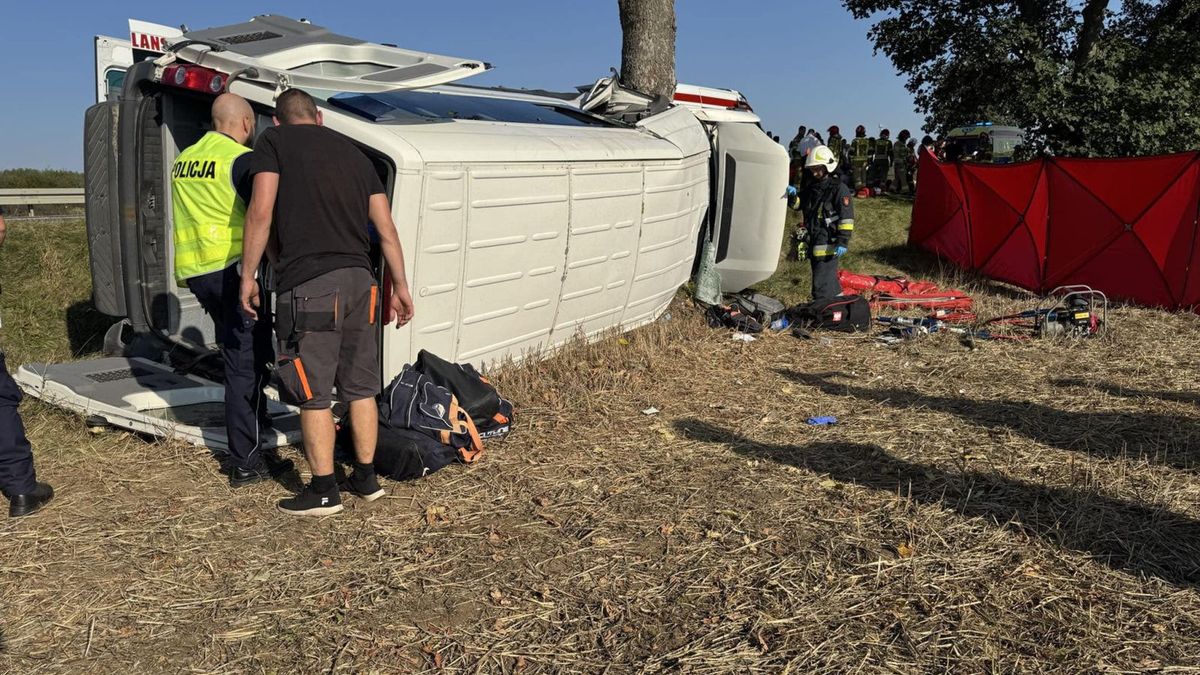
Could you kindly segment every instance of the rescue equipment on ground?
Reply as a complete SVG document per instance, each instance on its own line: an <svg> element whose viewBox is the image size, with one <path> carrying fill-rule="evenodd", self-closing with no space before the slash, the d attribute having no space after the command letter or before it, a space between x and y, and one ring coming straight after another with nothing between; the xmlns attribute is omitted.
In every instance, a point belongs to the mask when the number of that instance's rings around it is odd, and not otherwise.
<svg viewBox="0 0 1200 675"><path fill-rule="evenodd" d="M747 290L732 296L729 300L731 306L737 309L742 313L753 318L762 325L766 326L772 324L782 317L787 309L786 305L774 298Z"/></svg>
<svg viewBox="0 0 1200 675"><path fill-rule="evenodd" d="M859 295L847 295L797 305L787 310L786 315L791 322L793 335L799 338L811 339L811 330L827 330L839 332L852 332L865 331L869 329L871 318L870 307L865 298Z"/></svg>
<svg viewBox="0 0 1200 675"><path fill-rule="evenodd" d="M1088 338L1100 335L1106 330L1108 301L1106 295L1087 286L1077 285L1055 289L1051 298L1042 302L1035 308L978 322L972 313L937 312L922 318L895 316L877 316L876 321L889 327L889 332L881 337L881 341L890 344L906 339L939 332L949 332L962 336L966 340L1028 340L1038 338Z"/></svg>
<svg viewBox="0 0 1200 675"><path fill-rule="evenodd" d="M1093 337L1102 334L1106 327L1108 302L1105 294L1085 285L1072 285L1057 288L1052 291L1050 299L1044 301L1033 309L1013 314L993 318L983 322L981 326L1012 326L1027 329L1031 337L1046 338L1062 337L1079 338Z"/></svg>
<svg viewBox="0 0 1200 675"><path fill-rule="evenodd" d="M514 411L513 404L500 396L496 388L469 363L461 364L449 362L426 350L421 350L412 369L427 376L436 384L450 391L458 403L471 417L482 439L501 438L510 433Z"/></svg>
<svg viewBox="0 0 1200 675"><path fill-rule="evenodd" d="M859 292L869 297L872 307L877 310L884 307L892 309L925 309L949 313L971 314L960 319L973 319L974 315L970 313L974 300L965 293L956 289L942 289L932 282L924 281L912 281L902 276L889 277L858 274L839 269L838 278L844 293Z"/></svg>
<svg viewBox="0 0 1200 675"><path fill-rule="evenodd" d="M721 304L714 304L706 308L705 317L707 324L713 328L732 328L742 333L758 334L762 332L764 325L753 317L744 313L739 309L731 305Z"/></svg>
<svg viewBox="0 0 1200 675"><path fill-rule="evenodd" d="M773 298L747 289L714 304L697 303L704 308L706 323L713 328L732 328L741 333L756 334L763 332L765 327L779 322L787 310L785 304Z"/></svg>
<svg viewBox="0 0 1200 675"><path fill-rule="evenodd" d="M379 401L379 424L375 463L377 473L396 480L419 478L455 462L472 463L482 457L484 440L499 440L511 432L514 416L513 404L499 395L494 386L471 365L452 363L422 349L415 364L407 365L385 390ZM336 446L341 456L349 457L354 452L350 418L345 416L337 425Z"/></svg>

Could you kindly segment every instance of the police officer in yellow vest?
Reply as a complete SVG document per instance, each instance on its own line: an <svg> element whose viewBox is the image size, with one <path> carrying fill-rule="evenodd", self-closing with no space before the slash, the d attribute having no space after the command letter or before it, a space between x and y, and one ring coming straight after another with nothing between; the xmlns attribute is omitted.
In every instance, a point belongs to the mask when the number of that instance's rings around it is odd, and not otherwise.
<svg viewBox="0 0 1200 675"><path fill-rule="evenodd" d="M212 104L213 129L179 155L172 168L172 191L176 282L186 284L213 321L225 368L225 418L229 449L228 466L230 484L235 487L256 483L293 469L290 461L280 462L262 451L260 436L270 424L263 390L269 380L269 365L274 359L271 321L266 315L254 321L241 312L239 294L244 218L251 191L250 152L256 116L246 100L236 95L223 93Z"/></svg>

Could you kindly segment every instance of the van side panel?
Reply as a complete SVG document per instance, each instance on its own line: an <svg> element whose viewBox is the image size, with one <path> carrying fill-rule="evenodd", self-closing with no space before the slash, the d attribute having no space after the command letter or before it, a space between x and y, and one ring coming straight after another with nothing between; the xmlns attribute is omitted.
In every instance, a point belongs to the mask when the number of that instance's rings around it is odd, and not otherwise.
<svg viewBox="0 0 1200 675"><path fill-rule="evenodd" d="M417 229L416 244L411 255L412 293L418 309L411 324L413 353L423 349L442 355L446 354L448 346L457 345L459 328L458 317L462 294L463 261L466 244L467 205L466 201L467 171L460 168L443 168L430 171L425 177L422 201L424 205Z"/></svg>
<svg viewBox="0 0 1200 675"><path fill-rule="evenodd" d="M384 329L384 381L388 381L423 348L449 359L487 365L544 354L582 335L592 339L608 331L633 328L658 317L689 277L699 231L711 197L708 136L688 110L672 111L642 128L580 128L476 122L421 125L368 125L335 113L326 115L326 123L388 156L399 170L392 207L407 256L415 305L415 320L402 330Z"/></svg>
<svg viewBox="0 0 1200 675"><path fill-rule="evenodd" d="M648 164L645 170L644 205L636 267L625 312L621 322L622 327L628 329L654 319L670 301L675 292L687 279L691 271L700 224L706 212L709 197L708 174L708 155L693 155L679 162Z"/></svg>
<svg viewBox="0 0 1200 675"><path fill-rule="evenodd" d="M628 296L635 265L641 221L644 172L642 166L635 162L578 166L572 169L571 219L562 292L552 338L557 344L580 333L589 337L613 326L622 316Z"/></svg>
<svg viewBox="0 0 1200 675"><path fill-rule="evenodd" d="M562 268L565 257L569 216L569 173L567 165L544 165L538 166L504 165L493 167L472 167L469 171L468 193L469 207L461 321L456 358L464 362L503 352L515 355L546 346L552 329L562 285Z"/></svg>

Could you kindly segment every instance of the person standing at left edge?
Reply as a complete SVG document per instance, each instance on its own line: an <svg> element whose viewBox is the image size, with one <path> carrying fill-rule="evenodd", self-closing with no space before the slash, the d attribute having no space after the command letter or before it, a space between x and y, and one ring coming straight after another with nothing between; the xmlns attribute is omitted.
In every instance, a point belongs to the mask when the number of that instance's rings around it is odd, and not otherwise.
<svg viewBox="0 0 1200 675"><path fill-rule="evenodd" d="M17 408L24 395L7 370L4 353L0 350L0 489L10 501L9 517L27 516L40 509L53 498L54 492L50 485L36 480L31 446L25 434L25 429ZM7 229L0 211L0 246L4 241Z"/></svg>
<svg viewBox="0 0 1200 675"><path fill-rule="evenodd" d="M838 159L827 146L821 145L810 152L805 164L805 170L811 174L812 180L800 196L803 219L809 241L809 255L811 260L813 301L830 299L841 295L842 291L838 275L838 259L845 255L854 229L854 218L851 191L837 174Z"/></svg>
<svg viewBox="0 0 1200 675"><path fill-rule="evenodd" d="M293 463L268 457L261 451L260 433L269 422L264 388L269 380L269 365L274 359L271 322L267 313L255 320L240 312L240 265L245 216L251 193L250 160L255 118L252 108L243 97L227 93L215 98L211 111L214 130L183 151L175 161L172 172L172 195L175 244L175 274L178 284L186 284L215 325L224 366L225 388L225 419L229 453L229 481L233 488L253 484L290 471Z"/></svg>

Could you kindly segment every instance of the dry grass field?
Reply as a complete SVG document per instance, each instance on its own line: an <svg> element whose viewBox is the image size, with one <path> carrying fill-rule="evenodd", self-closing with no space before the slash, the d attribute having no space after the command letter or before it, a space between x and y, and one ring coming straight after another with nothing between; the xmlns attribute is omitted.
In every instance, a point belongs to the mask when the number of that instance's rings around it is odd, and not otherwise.
<svg viewBox="0 0 1200 675"><path fill-rule="evenodd" d="M474 467L453 466L417 483L387 483L388 498L318 521L290 519L273 510L284 489L274 484L233 493L204 449L117 433L89 434L80 419L30 399L22 406L43 476L59 491L55 502L37 517L0 523L0 672L767 673L1200 672L1200 404L1197 316L1114 306L1107 338L1084 341L979 342L969 349L951 335L933 335L890 349L861 334L803 341L783 332L744 345L710 328L681 294L666 321L494 375L498 386L519 405L518 429ZM9 363L84 357L96 351L106 320L89 309L85 239L80 222L10 224L0 304ZM902 246L909 209L904 202L877 199L859 203L859 230L846 265L867 272L902 272L965 288L976 295L984 316L1037 304L1020 291L954 273ZM804 270L785 265L763 289L792 302L808 292ZM836 415L837 426L806 426L813 415Z"/></svg>

